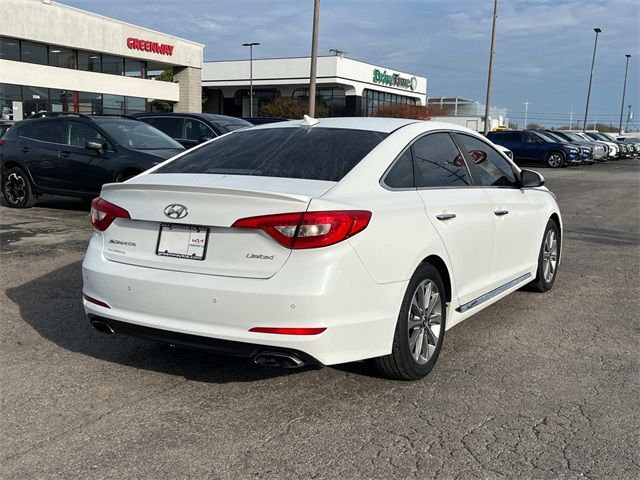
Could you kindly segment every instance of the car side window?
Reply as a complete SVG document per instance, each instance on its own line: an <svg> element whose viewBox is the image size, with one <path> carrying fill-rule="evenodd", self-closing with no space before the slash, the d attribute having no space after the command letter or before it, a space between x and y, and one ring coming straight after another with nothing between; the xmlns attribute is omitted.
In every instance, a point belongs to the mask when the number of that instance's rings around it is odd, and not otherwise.
<svg viewBox="0 0 640 480"><path fill-rule="evenodd" d="M32 122L26 130L21 129L21 135L31 139L47 142L60 144L63 143L64 131L64 127L65 123L64 120L58 119L39 119Z"/></svg>
<svg viewBox="0 0 640 480"><path fill-rule="evenodd" d="M524 135L524 142L529 143L537 143L538 140L540 140L539 137L528 132L525 132Z"/></svg>
<svg viewBox="0 0 640 480"><path fill-rule="evenodd" d="M87 123L69 120L66 138L66 144L79 147L85 147L87 142L96 142L102 144L108 143L107 139L92 126ZM109 145L108 149L111 149Z"/></svg>
<svg viewBox="0 0 640 480"><path fill-rule="evenodd" d="M517 186L516 178L511 164L490 145L479 139L468 135L456 133L455 136L470 161L469 165L475 176L481 185L488 186Z"/></svg>
<svg viewBox="0 0 640 480"><path fill-rule="evenodd" d="M148 123L172 138L181 138L182 134L183 126L184 122L182 118L172 117L156 117L149 120L148 119Z"/></svg>
<svg viewBox="0 0 640 480"><path fill-rule="evenodd" d="M205 136L208 137L214 137L215 135L208 126L199 120L195 119L188 118L184 120L184 134L181 138L190 140L199 141L201 137Z"/></svg>
<svg viewBox="0 0 640 480"><path fill-rule="evenodd" d="M419 188L432 187L457 187L470 185L471 181L467 167L463 157L448 133L433 133L425 136L417 140L412 146L414 161L415 186Z"/></svg>
<svg viewBox="0 0 640 480"><path fill-rule="evenodd" d="M398 159L393 165L384 178L384 184L391 188L415 188L414 179L413 162L410 148L408 148Z"/></svg>

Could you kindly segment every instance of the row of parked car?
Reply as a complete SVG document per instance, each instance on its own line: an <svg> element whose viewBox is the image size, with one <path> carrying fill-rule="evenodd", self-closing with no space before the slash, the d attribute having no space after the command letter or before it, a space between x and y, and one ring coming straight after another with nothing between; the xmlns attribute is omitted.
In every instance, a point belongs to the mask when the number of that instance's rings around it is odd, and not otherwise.
<svg viewBox="0 0 640 480"><path fill-rule="evenodd" d="M239 118L210 114L146 113L131 116L113 115L87 115L75 113L41 112L25 120L18 122L3 121L0 127L0 165L2 176L2 193L9 206L19 208L32 206L40 194L57 194L91 199L99 193L103 184L124 181L187 149L237 129L251 127L255 123ZM285 120L281 119L261 118L256 123Z"/></svg>
<svg viewBox="0 0 640 480"><path fill-rule="evenodd" d="M168 113L141 113L133 116L43 112L17 123L6 121L0 122L0 166L3 196L9 206L19 208L33 206L38 195L47 194L67 195L89 199L94 197L105 183L124 181L185 150L229 132L262 123L284 121L279 118L258 118L244 119L212 114ZM640 155L639 139L615 138L605 133L553 130L492 131L488 136L503 152L517 162L544 162L550 167L557 168L570 165L599 162Z"/></svg>
<svg viewBox="0 0 640 480"><path fill-rule="evenodd" d="M491 132L486 136L493 142L510 150L516 162L542 162L552 168L559 168L571 165L590 164L623 158L631 158L640 155L640 139L631 137L615 137L609 134L595 131L543 130L513 130Z"/></svg>

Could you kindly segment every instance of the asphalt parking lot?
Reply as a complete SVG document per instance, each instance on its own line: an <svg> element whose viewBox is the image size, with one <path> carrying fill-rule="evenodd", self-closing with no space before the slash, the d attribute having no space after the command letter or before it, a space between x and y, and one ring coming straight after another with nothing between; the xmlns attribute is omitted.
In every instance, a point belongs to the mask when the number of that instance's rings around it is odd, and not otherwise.
<svg viewBox="0 0 640 480"><path fill-rule="evenodd" d="M89 328L81 307L81 260L91 232L86 203L51 196L29 210L13 210L0 205L0 314L0 479L138 478L271 478L286 479L309 478L595 478L628 479L640 477L640 161L636 159L558 170L540 169L560 202L565 224L564 258L554 290L544 295L519 291L448 331L437 367L425 380L411 383L393 382L377 378L365 364L286 370L262 368L248 362L122 337L107 337Z"/></svg>

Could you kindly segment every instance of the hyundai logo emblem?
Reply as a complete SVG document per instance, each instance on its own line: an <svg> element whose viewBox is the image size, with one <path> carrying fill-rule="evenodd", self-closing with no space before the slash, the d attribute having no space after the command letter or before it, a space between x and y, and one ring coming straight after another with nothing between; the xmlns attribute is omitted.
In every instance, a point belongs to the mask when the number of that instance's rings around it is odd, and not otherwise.
<svg viewBox="0 0 640 480"><path fill-rule="evenodd" d="M188 215L188 210L186 206L179 204L171 204L166 206L164 210L164 214L168 217L172 219L182 219Z"/></svg>

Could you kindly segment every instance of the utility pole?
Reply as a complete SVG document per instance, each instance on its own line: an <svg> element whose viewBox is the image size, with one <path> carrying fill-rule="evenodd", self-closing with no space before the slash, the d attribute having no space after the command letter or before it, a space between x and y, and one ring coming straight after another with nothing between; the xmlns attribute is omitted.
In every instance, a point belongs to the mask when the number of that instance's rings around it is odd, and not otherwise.
<svg viewBox="0 0 640 480"><path fill-rule="evenodd" d="M261 44L257 42L251 42L249 43L243 43L242 46L248 46L250 49L250 117L253 117L253 60L253 55L252 53L253 47Z"/></svg>
<svg viewBox="0 0 640 480"><path fill-rule="evenodd" d="M619 129L619 135L622 135L622 125L623 113L625 97L626 89L627 76L629 60L631 56L631 55L627 54L625 55L626 59L625 73L624 77L623 90L621 108L620 116Z"/></svg>
<svg viewBox="0 0 640 480"><path fill-rule="evenodd" d="M587 130L587 118L589 105L593 74L595 61L596 51L597 47L598 35L602 30L597 27L593 29L596 34L594 45L593 55L590 74L587 99L586 102L584 119L583 126L583 130Z"/></svg>
<svg viewBox="0 0 640 480"><path fill-rule="evenodd" d="M524 128L527 129L528 121L528 104L529 106L528 98L526 102L524 102L525 109L525 113Z"/></svg>
<svg viewBox="0 0 640 480"><path fill-rule="evenodd" d="M319 29L319 18L320 0L314 0L313 22L312 33L312 44L311 57L310 78L309 101L309 117L314 118L315 114L316 92L316 80L317 58L318 31Z"/></svg>
<svg viewBox="0 0 640 480"><path fill-rule="evenodd" d="M484 135L487 135L489 128L489 117L491 96L493 69L493 62L495 50L495 44L496 24L498 4L498 0L494 0L492 28L490 51L488 75L485 106L484 125Z"/></svg>
<svg viewBox="0 0 640 480"><path fill-rule="evenodd" d="M626 124L626 131L629 131L629 124L632 117L631 106L632 105L628 105L628 112Z"/></svg>

